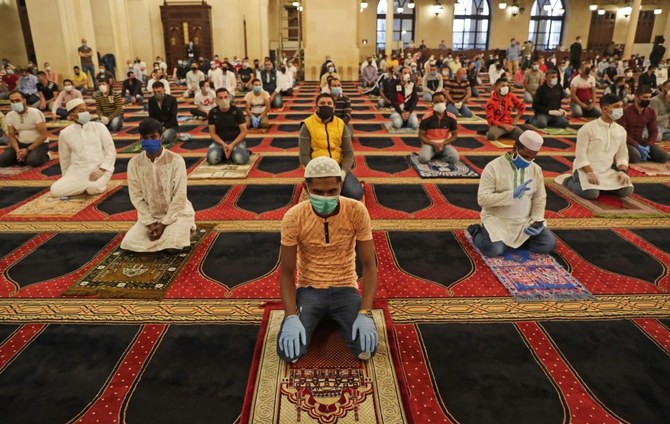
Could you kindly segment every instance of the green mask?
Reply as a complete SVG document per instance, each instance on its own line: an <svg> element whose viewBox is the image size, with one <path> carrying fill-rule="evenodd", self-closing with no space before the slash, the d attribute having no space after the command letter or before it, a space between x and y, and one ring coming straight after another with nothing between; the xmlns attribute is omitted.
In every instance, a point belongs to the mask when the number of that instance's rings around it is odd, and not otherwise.
<svg viewBox="0 0 670 424"><path fill-rule="evenodd" d="M339 200L339 196L322 196L310 194L310 202L316 212L322 215L328 215L334 211L338 204Z"/></svg>

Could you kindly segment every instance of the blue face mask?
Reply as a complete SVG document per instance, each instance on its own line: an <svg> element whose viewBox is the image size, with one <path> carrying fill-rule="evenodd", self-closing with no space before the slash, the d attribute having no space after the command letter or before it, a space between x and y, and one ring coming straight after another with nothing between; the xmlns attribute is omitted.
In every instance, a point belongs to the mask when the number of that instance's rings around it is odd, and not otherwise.
<svg viewBox="0 0 670 424"><path fill-rule="evenodd" d="M342 90L341 87L333 87L331 90L331 94L334 96L338 97L342 94Z"/></svg>
<svg viewBox="0 0 670 424"><path fill-rule="evenodd" d="M260 94L262 90L262 87L260 86L256 86L253 88L253 92L257 94Z"/></svg>
<svg viewBox="0 0 670 424"><path fill-rule="evenodd" d="M83 112L79 112L77 115L77 121L82 125L84 125L90 121L90 113L87 111Z"/></svg>
<svg viewBox="0 0 670 424"><path fill-rule="evenodd" d="M334 211L338 204L339 200L339 196L322 196L310 194L310 202L316 212L321 215L328 215Z"/></svg>
<svg viewBox="0 0 670 424"><path fill-rule="evenodd" d="M523 169L528 167L533 161L531 160L529 161L525 159L520 155L517 152L512 162L519 169Z"/></svg>
<svg viewBox="0 0 670 424"><path fill-rule="evenodd" d="M24 111L24 107L25 108L23 103L12 103L11 105L11 109L16 112L18 113L22 113Z"/></svg>
<svg viewBox="0 0 670 424"><path fill-rule="evenodd" d="M146 152L148 154L153 155L160 151L161 147L161 140L153 139L144 139L146 140L142 140L142 147Z"/></svg>

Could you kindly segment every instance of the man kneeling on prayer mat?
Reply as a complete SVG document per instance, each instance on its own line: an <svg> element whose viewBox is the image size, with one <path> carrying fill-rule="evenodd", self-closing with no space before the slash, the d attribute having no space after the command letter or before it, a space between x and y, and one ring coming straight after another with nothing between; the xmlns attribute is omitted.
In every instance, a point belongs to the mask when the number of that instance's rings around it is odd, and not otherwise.
<svg viewBox="0 0 670 424"><path fill-rule="evenodd" d="M609 192L619 197L626 197L633 193L634 189L628 173L629 156L627 145L627 131L616 122L624 116L622 99L613 94L606 94L601 97L600 102L602 113L601 117L583 125L577 134L575 157L573 164L573 174L564 180L563 185L579 196L592 200L597 199L602 191Z"/></svg>
<svg viewBox="0 0 670 424"><path fill-rule="evenodd" d="M523 248L535 253L550 253L556 248L556 239L552 232L545 226L544 215L546 203L546 193L542 169L534 161L543 143L542 137L534 131L524 131L514 145L514 151L491 161L483 170L478 192L478 202L482 209L481 214L482 224L471 225L468 229L475 245L484 256L491 257L502 255L507 248Z"/></svg>
<svg viewBox="0 0 670 424"><path fill-rule="evenodd" d="M69 119L75 123L60 131L58 145L59 159L62 175L51 187L50 194L54 197L65 197L83 194L96 195L104 192L113 173L116 156L116 149L112 137L105 125L99 122L90 122L90 114L85 103L82 98L75 98L66 103L66 107Z"/></svg>
<svg viewBox="0 0 670 424"><path fill-rule="evenodd" d="M158 121L149 117L138 125L144 151L131 159L128 164L127 177L130 198L138 214L138 220L121 241L121 248L135 252L178 251L190 245L191 234L195 229L195 213L191 203L187 198L187 174L184 159L179 155L163 148L161 144L162 124Z"/></svg>
<svg viewBox="0 0 670 424"><path fill-rule="evenodd" d="M355 356L362 360L368 360L377 352L378 334L371 312L377 284L377 271L370 219L367 209L361 202L340 196L343 184L343 171L333 158L322 156L313 159L306 165L304 187L310 197L309 201L304 201L291 208L283 217L281 229L280 271L280 288L285 314L277 341L277 352L281 359L287 362L295 362L306 353L313 333L323 318L330 318L337 323L343 338ZM363 266L362 297L358 293L356 266L356 252ZM297 289L295 277L297 267Z"/></svg>

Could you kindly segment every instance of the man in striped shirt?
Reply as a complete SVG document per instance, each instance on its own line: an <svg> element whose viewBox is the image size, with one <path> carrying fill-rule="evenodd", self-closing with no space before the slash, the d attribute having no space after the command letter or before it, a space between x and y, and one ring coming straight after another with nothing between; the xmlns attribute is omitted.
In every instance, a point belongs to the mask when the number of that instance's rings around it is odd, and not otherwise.
<svg viewBox="0 0 670 424"><path fill-rule="evenodd" d="M109 86L106 80L102 79L98 81L98 87L99 93L95 96L96 106L96 111L102 123L112 132L116 132L120 130L123 124L123 99L120 94L114 91L112 86Z"/></svg>
<svg viewBox="0 0 670 424"><path fill-rule="evenodd" d="M336 116L343 120L349 129L351 134L353 134L353 128L350 122L352 109L351 106L351 102L349 98L343 94L340 80L336 78L329 79L329 86L330 94L333 96L335 104L335 116Z"/></svg>
<svg viewBox="0 0 670 424"><path fill-rule="evenodd" d="M456 73L453 79L448 80L445 86L444 91L448 104L447 111L456 116L471 117L473 114L465 104L471 97L471 90L470 83L467 78L467 70L464 68L460 68Z"/></svg>

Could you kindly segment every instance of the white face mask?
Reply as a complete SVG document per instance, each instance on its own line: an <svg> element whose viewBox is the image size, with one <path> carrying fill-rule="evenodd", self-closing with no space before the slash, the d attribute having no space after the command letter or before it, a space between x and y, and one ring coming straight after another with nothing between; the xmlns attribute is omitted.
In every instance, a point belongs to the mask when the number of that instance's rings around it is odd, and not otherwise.
<svg viewBox="0 0 670 424"><path fill-rule="evenodd" d="M500 95L504 96L508 94L509 92L509 87L505 86L503 88L502 86L499 90Z"/></svg>
<svg viewBox="0 0 670 424"><path fill-rule="evenodd" d="M619 119L623 116L623 108L617 108L613 109L610 115L610 118L615 121Z"/></svg>
<svg viewBox="0 0 670 424"><path fill-rule="evenodd" d="M440 114L445 112L447 107L445 102L440 102L442 103L437 103L433 105L433 110L438 113L440 113Z"/></svg>
<svg viewBox="0 0 670 424"><path fill-rule="evenodd" d="M73 90L73 86L71 85L66 85L65 84L64 89L67 92L71 92Z"/></svg>
<svg viewBox="0 0 670 424"><path fill-rule="evenodd" d="M101 93L106 94L108 91L108 87L105 85L99 85L99 89Z"/></svg>
<svg viewBox="0 0 670 424"><path fill-rule="evenodd" d="M403 80L407 82L410 81L411 77L411 75L409 74L404 74L403 76Z"/></svg>

